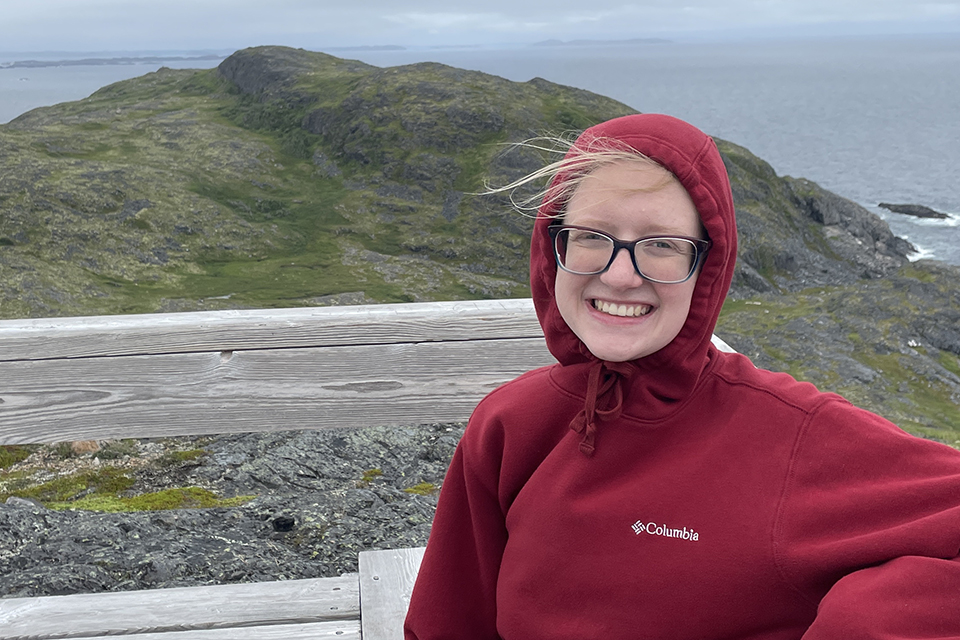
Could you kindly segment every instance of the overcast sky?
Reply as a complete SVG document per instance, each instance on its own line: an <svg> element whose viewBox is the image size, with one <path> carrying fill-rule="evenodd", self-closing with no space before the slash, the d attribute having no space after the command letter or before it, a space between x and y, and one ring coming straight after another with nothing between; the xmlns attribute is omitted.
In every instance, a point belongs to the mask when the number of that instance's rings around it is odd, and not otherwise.
<svg viewBox="0 0 960 640"><path fill-rule="evenodd" d="M371 45L429 46L509 43L526 44L548 39L613 39L663 37L681 40L790 32L839 34L870 33L960 32L960 1L940 0L561 0L491 0L468 2L445 0L0 0L0 51L98 51L196 49L233 50L249 46L275 44L317 49Z"/></svg>

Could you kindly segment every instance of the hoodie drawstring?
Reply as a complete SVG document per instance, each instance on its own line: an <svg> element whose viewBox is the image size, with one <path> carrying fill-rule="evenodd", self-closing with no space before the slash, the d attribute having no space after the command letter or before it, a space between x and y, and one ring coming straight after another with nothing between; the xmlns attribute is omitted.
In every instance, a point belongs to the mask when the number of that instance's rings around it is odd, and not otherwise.
<svg viewBox="0 0 960 640"><path fill-rule="evenodd" d="M633 375L637 370L636 366L626 362L609 362L597 360L591 367L588 373L587 389L584 408L574 417L569 426L573 431L583 435L578 449L585 455L591 456L595 449L595 440L598 420L616 419L622 412L624 395L622 383ZM604 408L597 408L602 401Z"/></svg>

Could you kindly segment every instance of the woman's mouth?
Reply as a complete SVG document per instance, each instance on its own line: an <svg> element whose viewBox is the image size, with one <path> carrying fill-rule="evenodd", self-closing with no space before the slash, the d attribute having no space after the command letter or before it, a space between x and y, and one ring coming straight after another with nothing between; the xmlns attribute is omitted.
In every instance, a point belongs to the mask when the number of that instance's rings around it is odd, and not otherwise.
<svg viewBox="0 0 960 640"><path fill-rule="evenodd" d="M651 312L653 308L651 305L645 305L641 304L635 305L619 304L593 299L592 306L597 310L606 314L622 317L636 317L643 316Z"/></svg>

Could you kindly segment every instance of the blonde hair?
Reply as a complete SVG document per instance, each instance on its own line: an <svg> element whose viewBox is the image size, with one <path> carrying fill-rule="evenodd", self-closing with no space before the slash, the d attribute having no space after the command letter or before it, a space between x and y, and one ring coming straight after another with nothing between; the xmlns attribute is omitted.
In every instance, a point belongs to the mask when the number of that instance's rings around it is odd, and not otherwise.
<svg viewBox="0 0 960 640"><path fill-rule="evenodd" d="M679 182L675 175L662 165L618 139L605 137L597 137L576 143L577 137L570 135L536 137L510 146L512 151L518 148L533 150L548 155L562 155L561 159L550 163L502 187L492 187L486 184L484 191L479 195L507 194L514 209L524 216L536 217L539 209L545 206L553 206L557 213L552 217L562 218L567 204L580 185L601 167L618 162L630 162L649 169L656 169L663 173L663 178L648 186L635 189L643 192L656 191L674 181ZM544 187L531 195L519 198L515 195L519 189L543 181ZM557 176L563 174L563 180L556 181Z"/></svg>

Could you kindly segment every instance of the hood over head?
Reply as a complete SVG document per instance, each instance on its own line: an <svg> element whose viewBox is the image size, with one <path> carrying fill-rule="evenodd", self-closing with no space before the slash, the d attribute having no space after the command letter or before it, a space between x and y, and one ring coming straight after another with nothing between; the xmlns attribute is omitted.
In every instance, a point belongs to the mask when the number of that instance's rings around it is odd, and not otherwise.
<svg viewBox="0 0 960 640"><path fill-rule="evenodd" d="M728 175L713 139L695 127L674 117L656 114L637 114L611 120L589 128L580 135L567 157L592 147L601 139L613 139L619 147L628 146L660 164L674 174L689 194L712 244L699 273L686 322L672 342L657 352L633 361L627 376L633 380L629 386L630 401L652 401L661 406L659 410L645 402L645 408L655 415L689 394L715 350L711 346L710 340L733 275L737 246L735 213ZM600 363L566 324L557 307L554 290L557 268L548 228L562 212L563 202L546 198L539 210L532 237L530 274L533 300L551 352L562 365ZM605 369L624 375L623 365L604 362ZM550 186L555 187L569 177L569 173L560 172Z"/></svg>

